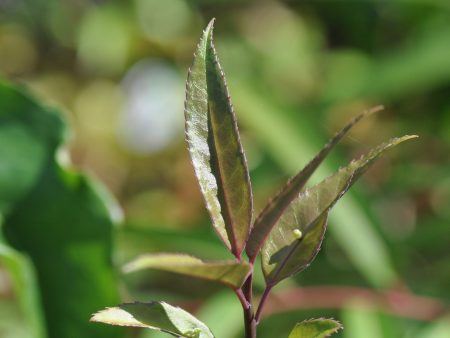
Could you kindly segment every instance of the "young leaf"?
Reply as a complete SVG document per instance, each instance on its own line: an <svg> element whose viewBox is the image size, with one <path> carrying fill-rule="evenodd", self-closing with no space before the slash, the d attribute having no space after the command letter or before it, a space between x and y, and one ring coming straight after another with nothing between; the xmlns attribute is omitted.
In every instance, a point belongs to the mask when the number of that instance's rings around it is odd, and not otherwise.
<svg viewBox="0 0 450 338"><path fill-rule="evenodd" d="M268 285L273 285L281 280L301 271L307 267L314 258L320 247L326 227L326 220L329 211L334 205L347 191L351 186L370 166L376 160L386 151L400 143L417 136L405 136L400 138L395 138L377 147L361 158L353 161L347 166L318 184L304 191L291 203L273 229L263 247L262 252L262 267ZM300 230L302 237L298 239L298 233L294 230Z"/></svg>
<svg viewBox="0 0 450 338"><path fill-rule="evenodd" d="M328 337L343 328L341 323L333 319L327 319L322 318L318 319L307 320L297 324L296 325L290 334L288 338L323 338Z"/></svg>
<svg viewBox="0 0 450 338"><path fill-rule="evenodd" d="M235 289L239 288L243 283L248 275L250 268L249 264L244 262L226 261L206 262L192 256L184 254L179 254L164 253L160 254L147 254L139 257L124 266L124 272L131 272L146 269L154 269L177 273L194 277L220 282L229 286Z"/></svg>
<svg viewBox="0 0 450 338"><path fill-rule="evenodd" d="M141 327L164 332L172 335L176 337L199 338L214 338L213 334L207 326L189 313L178 307L172 306L164 302L154 302L146 303L137 302L122 304L117 307L107 308L96 313L91 317L91 321L120 326Z"/></svg>
<svg viewBox="0 0 450 338"><path fill-rule="evenodd" d="M245 158L239 137L236 120L222 71L214 49L212 32L214 20L212 20L205 30L196 51L193 63L190 69L186 86L185 116L186 124L185 129L188 146L191 158L197 178L215 229L223 241L235 256L239 258L244 247L249 234L253 207L251 187Z"/></svg>
<svg viewBox="0 0 450 338"><path fill-rule="evenodd" d="M269 202L256 219L248 240L246 251L251 261L253 261L260 250L271 230L280 218L283 213L289 205L298 195L305 185L308 180L332 149L346 134L352 127L364 117L383 109L383 106L377 106L362 113L354 118L327 143L324 147L297 175L290 179L277 195Z"/></svg>

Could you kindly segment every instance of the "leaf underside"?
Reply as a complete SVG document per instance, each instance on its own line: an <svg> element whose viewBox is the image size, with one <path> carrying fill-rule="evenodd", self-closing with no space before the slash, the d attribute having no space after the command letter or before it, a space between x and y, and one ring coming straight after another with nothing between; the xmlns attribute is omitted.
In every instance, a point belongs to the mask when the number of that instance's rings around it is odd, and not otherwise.
<svg viewBox="0 0 450 338"><path fill-rule="evenodd" d="M323 338L328 337L343 328L341 323L333 319L327 319L322 318L318 319L307 320L297 324L296 325L290 334L288 338Z"/></svg>
<svg viewBox="0 0 450 338"><path fill-rule="evenodd" d="M154 302L146 303L137 302L121 304L117 307L107 308L96 313L92 316L91 321L120 326L138 327L161 331L177 337L208 338L214 338L213 334L207 326L189 313L179 307L175 307L164 302Z"/></svg>
<svg viewBox="0 0 450 338"><path fill-rule="evenodd" d="M253 261L261 248L274 225L275 225L291 202L296 198L305 185L308 180L334 147L347 133L355 124L365 117L383 109L381 105L365 111L354 118L332 138L329 141L323 148L296 176L292 177L275 197L269 202L256 219L253 227L246 247L246 251L251 261Z"/></svg>
<svg viewBox="0 0 450 338"><path fill-rule="evenodd" d="M231 103L223 74L214 49L212 32L213 24L213 19L205 30L195 53L194 60L189 72L186 87L185 116L185 129L188 146L195 173L197 178L215 229L225 244L236 257L240 257L249 234L253 207L251 187L245 156L241 145L234 111Z"/></svg>
<svg viewBox="0 0 450 338"><path fill-rule="evenodd" d="M406 136L399 138L395 138L377 147L361 158L353 161L348 165L316 185L301 192L295 200L290 204L269 235L262 249L262 267L267 283L273 285L281 280L301 271L309 265L319 250L326 227L326 221L329 211L335 204L348 190L352 185L384 152L400 143L417 136ZM294 230L300 230L303 235L299 240Z"/></svg>
<svg viewBox="0 0 450 338"><path fill-rule="evenodd" d="M154 269L176 273L190 276L219 282L236 289L242 285L248 275L250 268L249 264L244 262L241 263L233 261L209 261L205 262L198 258L184 254L161 253L157 254L147 254L139 257L127 264L124 268L125 272L139 271L145 269Z"/></svg>

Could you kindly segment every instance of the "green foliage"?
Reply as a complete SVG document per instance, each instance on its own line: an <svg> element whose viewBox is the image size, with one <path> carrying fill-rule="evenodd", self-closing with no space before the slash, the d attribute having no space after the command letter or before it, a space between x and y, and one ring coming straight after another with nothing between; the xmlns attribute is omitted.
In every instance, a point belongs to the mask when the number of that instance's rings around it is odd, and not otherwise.
<svg viewBox="0 0 450 338"><path fill-rule="evenodd" d="M330 151L356 122L369 113L381 109L375 108L357 117L344 127L302 171L289 181L278 195L270 201L252 226L252 194L247 165L238 133L236 121L223 75L214 49L212 32L214 19L205 30L196 51L187 81L185 109L186 127L186 138L195 172L215 229L227 248L236 258L237 262L208 262L183 254L144 255L125 266L126 272L148 268L169 271L222 282L233 288L242 305L244 312L245 333L247 338L255 338L262 311L270 291L275 284L309 266L319 250L325 233L329 211L336 203L373 163L389 149L415 136L396 137L379 146L318 184L306 189L305 184ZM152 329L156 328L174 335L181 334L187 337L195 335L192 323L188 328L175 325L177 321L185 322L187 314L164 303L134 303L104 310L94 315L93 320L115 325L144 327ZM297 325L289 337L319 338L328 336L342 328L339 323L330 319L308 320ZM252 287L255 257L262 252L262 267L267 284L256 311L254 311ZM240 256L247 244L248 263ZM189 315L189 323L198 321ZM210 334L209 329L205 329L205 335Z"/></svg>
<svg viewBox="0 0 450 338"><path fill-rule="evenodd" d="M137 302L133 303L128 303L112 308L108 308L97 313L92 316L91 321L106 323L114 325L124 326L141 327L150 329L163 331L176 337L197 338L213 338L213 335L206 325L187 312L177 307L172 306L164 302L160 302L142 303Z"/></svg>
<svg viewBox="0 0 450 338"><path fill-rule="evenodd" d="M307 320L297 324L296 325L290 334L288 338L324 338L329 336L343 328L339 322L332 319L313 319L311 320Z"/></svg>
<svg viewBox="0 0 450 338"><path fill-rule="evenodd" d="M126 272L132 272L150 268L187 275L190 276L219 282L236 289L242 286L250 271L250 267L248 263L244 262L224 261L218 261L206 262L193 256L182 254L172 254L152 254L142 255L126 265L123 270Z"/></svg>
<svg viewBox="0 0 450 338"><path fill-rule="evenodd" d="M2 160L0 173L1 211L3 217L2 232L0 239L0 258L11 275L22 312L26 318L28 334L41 338L47 337L54 338L93 336L98 337L119 337L120 331L110 328L94 327L86 322L86 314L105 304L115 304L118 300L118 293L111 260L113 222L108 204L108 197L98 185L89 179L59 164L56 159L57 148L64 142L65 125L59 114L40 105L33 99L19 90L6 84L0 84L0 156ZM46 328L42 327L41 313L46 320Z"/></svg>

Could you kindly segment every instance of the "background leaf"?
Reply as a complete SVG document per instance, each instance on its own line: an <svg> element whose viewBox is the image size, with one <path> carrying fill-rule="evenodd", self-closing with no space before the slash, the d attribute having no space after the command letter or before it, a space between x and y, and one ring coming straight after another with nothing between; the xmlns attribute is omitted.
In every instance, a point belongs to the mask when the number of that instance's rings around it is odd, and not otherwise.
<svg viewBox="0 0 450 338"><path fill-rule="evenodd" d="M213 338L213 335L206 325L187 312L178 307L172 306L164 302L160 302L142 303L137 302L122 304L117 307L105 309L96 313L92 316L91 321L104 323L114 325L140 327L163 331L177 337L181 335L185 337L200 338Z"/></svg>
<svg viewBox="0 0 450 338"><path fill-rule="evenodd" d="M240 141L236 121L222 70L220 68L214 48L212 33L214 21L211 21L204 33L195 53L194 61L189 73L186 88L185 117L186 121L186 138L195 172L198 180L215 228L224 242L231 250L236 257L240 257L249 233L252 219L252 193L246 161Z"/></svg>
<svg viewBox="0 0 450 338"><path fill-rule="evenodd" d="M369 167L379 157L387 150L398 144L416 136L406 136L399 138L395 138L379 146L361 158L354 161L320 183L300 193L297 199L293 201L272 231L262 250L262 266L267 283L272 285L306 268L319 250L323 237L326 225L326 219L328 212L353 184ZM299 240L294 233L297 228L304 236ZM311 230L314 234L307 235Z"/></svg>
<svg viewBox="0 0 450 338"><path fill-rule="evenodd" d="M302 322L296 325L292 332L290 333L289 338L324 338L330 336L338 331L343 328L341 324L337 321L332 319L327 319L322 318L318 319L307 320Z"/></svg>
<svg viewBox="0 0 450 338"><path fill-rule="evenodd" d="M211 261L207 262L192 256L184 254L159 253L157 254L150 254L142 255L124 266L124 272L132 272L147 269L155 269L182 274L194 277L206 279L223 283L233 288L239 288L244 282L250 271L250 266L246 263L242 263L231 261Z"/></svg>
<svg viewBox="0 0 450 338"><path fill-rule="evenodd" d="M111 260L113 220L112 220L110 200L101 187L89 179L71 170L62 167L55 160L56 149L63 140L65 130L62 120L57 114L42 107L33 100L16 89L5 85L1 87L2 94L0 104L3 130L7 130L2 137L7 138L9 146L17 141L22 143L31 138L35 138L42 150L33 155L35 147L21 147L20 156L12 156L11 149L5 147L10 168L18 168L17 172L9 168L6 172L21 176L21 172L29 174L26 183L19 185L21 198L14 198L5 215L3 228L5 240L16 250L28 257L36 273L41 305L45 313L46 324L49 337L95 336L100 337L118 337L121 333L117 329L94 327L87 322L87 315L106 304L113 304L118 302L118 293ZM33 172L20 170L28 157L39 165L33 164ZM26 271L22 271L23 281L30 285L22 286L33 288L32 279L23 277Z"/></svg>

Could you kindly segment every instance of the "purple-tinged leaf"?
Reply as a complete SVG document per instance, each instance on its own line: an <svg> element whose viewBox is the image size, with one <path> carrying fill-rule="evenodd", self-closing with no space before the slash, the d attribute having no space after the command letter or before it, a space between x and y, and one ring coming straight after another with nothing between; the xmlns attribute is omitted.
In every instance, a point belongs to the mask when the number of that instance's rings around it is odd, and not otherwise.
<svg viewBox="0 0 450 338"><path fill-rule="evenodd" d="M214 19L205 30L195 53L194 60L189 72L186 88L185 117L186 123L185 127L186 137L191 158L197 178L215 229L225 244L236 257L240 258L249 234L252 217L253 202L248 170L245 157L240 140L235 116L226 85L223 73L221 69L214 49L212 32Z"/></svg>
<svg viewBox="0 0 450 338"><path fill-rule="evenodd" d="M268 285L273 285L286 278L305 269L312 262L320 247L326 227L326 219L330 210L335 204L348 190L352 185L384 152L400 143L417 136L406 136L399 138L395 138L377 147L361 158L353 161L348 165L316 185L301 192L296 199L292 201L270 233L262 249L262 268Z"/></svg>
<svg viewBox="0 0 450 338"><path fill-rule="evenodd" d="M383 106L377 106L362 113L354 118L328 142L320 152L295 176L291 178L275 197L271 199L256 219L253 227L246 247L246 251L251 261L253 261L259 252L271 230L280 218L283 213L292 201L297 197L299 193L304 187L306 183L311 176L333 148L347 133L353 126L363 118L371 114L382 110Z"/></svg>

